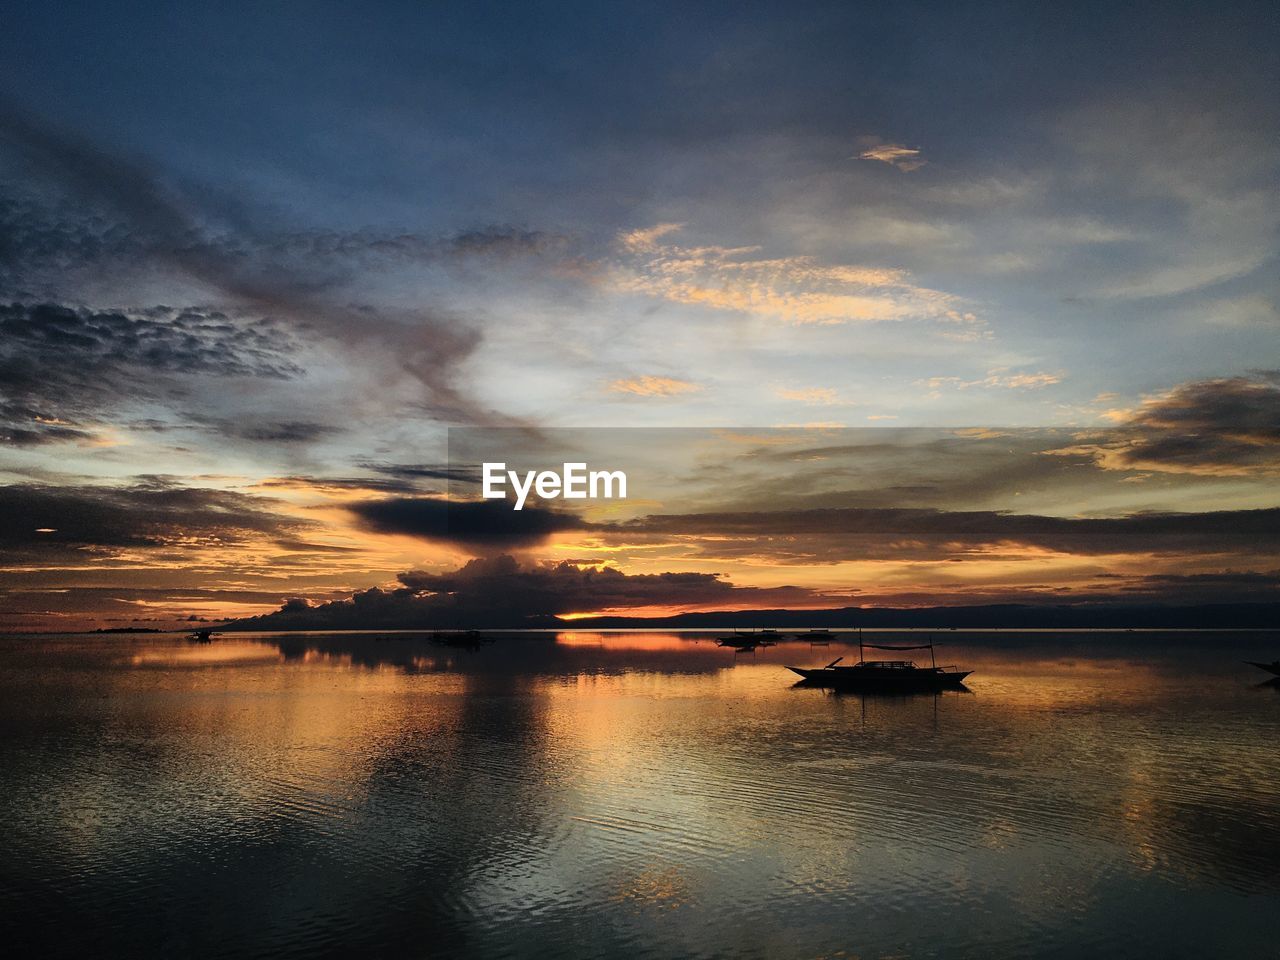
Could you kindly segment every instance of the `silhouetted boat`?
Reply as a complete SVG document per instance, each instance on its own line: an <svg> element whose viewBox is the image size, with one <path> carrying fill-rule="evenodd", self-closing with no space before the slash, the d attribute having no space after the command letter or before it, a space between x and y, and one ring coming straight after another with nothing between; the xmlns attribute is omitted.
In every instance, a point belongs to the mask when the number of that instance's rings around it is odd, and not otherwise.
<svg viewBox="0 0 1280 960"><path fill-rule="evenodd" d="M807 641L811 643L828 643L835 639L835 635L832 631L825 629L812 629L797 635L795 639L801 641Z"/></svg>
<svg viewBox="0 0 1280 960"><path fill-rule="evenodd" d="M191 642L206 643L211 642L212 636L215 631L212 629L201 629L195 631L186 638Z"/></svg>
<svg viewBox="0 0 1280 960"><path fill-rule="evenodd" d="M1243 661L1248 664L1257 667L1274 675L1280 676L1280 660L1269 663L1251 661Z"/></svg>
<svg viewBox="0 0 1280 960"><path fill-rule="evenodd" d="M717 646L729 647L741 650L753 650L760 645L769 645L768 640L761 640L761 633L740 633L736 631L731 635L716 637Z"/></svg>
<svg viewBox="0 0 1280 960"><path fill-rule="evenodd" d="M432 635L432 641L449 647L458 648L474 649L485 643L493 643L493 638L487 637L477 630L445 632L437 631Z"/></svg>
<svg viewBox="0 0 1280 960"><path fill-rule="evenodd" d="M927 649L931 652L931 665L922 666L908 660L866 661L862 655L863 643L859 640L860 658L857 664L839 667L842 657L821 668L787 667L802 678L806 685L852 690L922 691L961 688L964 680L973 671L961 670L954 666L937 667L933 643L907 646L865 645L874 649L901 651Z"/></svg>

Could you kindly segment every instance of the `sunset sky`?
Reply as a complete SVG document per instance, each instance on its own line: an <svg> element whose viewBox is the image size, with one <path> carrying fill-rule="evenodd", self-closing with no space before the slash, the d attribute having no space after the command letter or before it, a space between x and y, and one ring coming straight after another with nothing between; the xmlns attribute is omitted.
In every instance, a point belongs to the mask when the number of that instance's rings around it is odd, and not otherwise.
<svg viewBox="0 0 1280 960"><path fill-rule="evenodd" d="M0 630L172 624L191 615L217 620L361 596L369 611L516 596L534 613L1127 600L1192 602L1280 600L1280 107L1275 5L955 4L382 4L375 18L353 3L27 5L7 12L0 57ZM450 455L449 426L509 430L551 453L557 428L615 428L602 442L660 458L626 504L538 505L512 531L438 522L441 497L474 498L473 464Z"/></svg>

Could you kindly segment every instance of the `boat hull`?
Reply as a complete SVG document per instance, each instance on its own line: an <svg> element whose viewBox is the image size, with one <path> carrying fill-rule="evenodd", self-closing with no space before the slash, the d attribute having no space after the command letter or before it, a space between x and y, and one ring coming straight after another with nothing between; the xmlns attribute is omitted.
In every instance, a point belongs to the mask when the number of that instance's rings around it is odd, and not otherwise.
<svg viewBox="0 0 1280 960"><path fill-rule="evenodd" d="M800 676L804 685L846 690L925 691L961 688L970 671L936 671L927 670L895 671L874 671L851 668L840 669L820 668L811 669L787 667L793 672Z"/></svg>
<svg viewBox="0 0 1280 960"><path fill-rule="evenodd" d="M1250 661L1244 661L1248 664L1257 667L1274 675L1280 676L1280 661L1269 663Z"/></svg>

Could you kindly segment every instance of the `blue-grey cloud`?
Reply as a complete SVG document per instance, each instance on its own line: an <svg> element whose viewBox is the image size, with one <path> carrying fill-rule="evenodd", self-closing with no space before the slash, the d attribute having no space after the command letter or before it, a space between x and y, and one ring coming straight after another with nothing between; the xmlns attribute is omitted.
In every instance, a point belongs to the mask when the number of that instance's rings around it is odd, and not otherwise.
<svg viewBox="0 0 1280 960"><path fill-rule="evenodd" d="M279 324L266 320L244 323L215 312L157 309L138 313L96 312L53 304L0 304L0 416L10 443L50 442L87 437L91 431L81 426L98 424L132 400L164 400L183 393L183 379L194 376L287 379L302 372L292 358L293 340Z"/></svg>

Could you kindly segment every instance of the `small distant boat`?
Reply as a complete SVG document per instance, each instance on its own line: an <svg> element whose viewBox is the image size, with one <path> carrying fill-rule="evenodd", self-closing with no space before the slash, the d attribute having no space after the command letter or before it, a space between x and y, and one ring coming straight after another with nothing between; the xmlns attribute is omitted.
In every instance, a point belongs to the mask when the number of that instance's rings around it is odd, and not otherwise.
<svg viewBox="0 0 1280 960"><path fill-rule="evenodd" d="M961 670L954 666L938 667L932 643L908 646L864 645L875 649L901 651L929 649L931 656L931 664L923 667L910 660L893 660L867 661L862 657L863 643L859 641L860 657L858 664L840 666L843 656L820 668L787 667L801 677L806 685L848 690L881 691L931 691L962 688L964 679L973 671Z"/></svg>
<svg viewBox="0 0 1280 960"><path fill-rule="evenodd" d="M203 643L210 643L215 630L206 628L197 630L190 634L187 639L192 642Z"/></svg>
<svg viewBox="0 0 1280 960"><path fill-rule="evenodd" d="M1277 676L1280 676L1280 660L1269 663L1251 661L1244 661L1244 662Z"/></svg>
<svg viewBox="0 0 1280 960"><path fill-rule="evenodd" d="M432 635L432 641L450 647L457 648L474 649L485 643L493 643L493 638L487 637L477 630L447 632L437 631Z"/></svg>
<svg viewBox="0 0 1280 960"><path fill-rule="evenodd" d="M819 644L828 643L836 638L832 631L825 629L811 629L803 633L797 635L795 639L801 641L806 641Z"/></svg>

